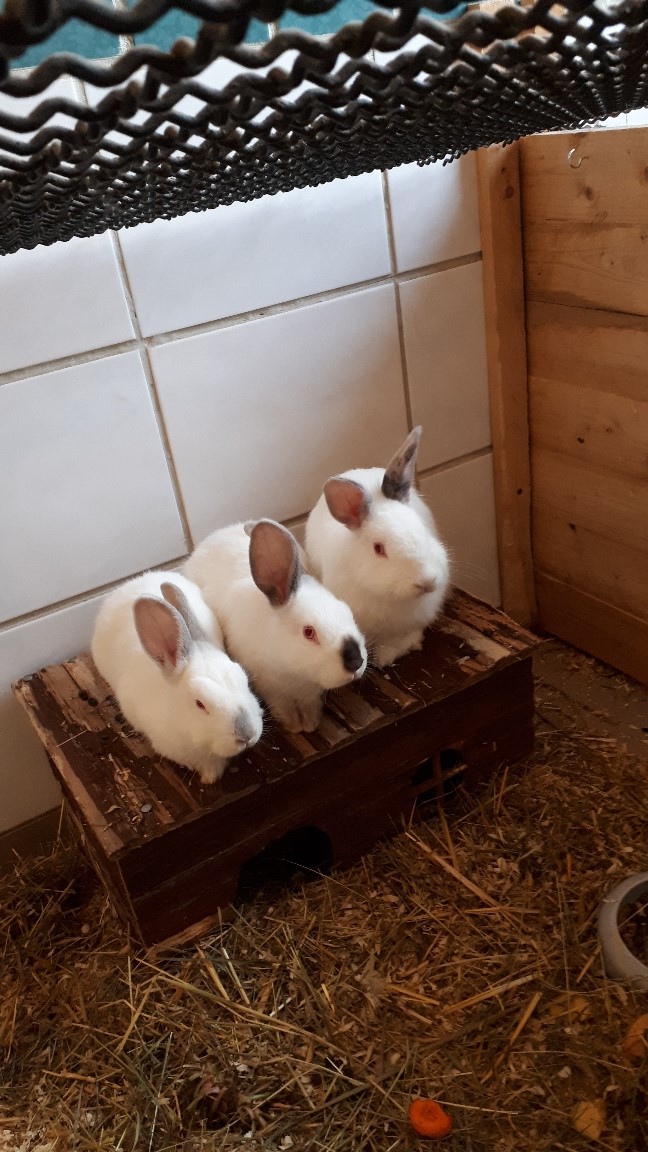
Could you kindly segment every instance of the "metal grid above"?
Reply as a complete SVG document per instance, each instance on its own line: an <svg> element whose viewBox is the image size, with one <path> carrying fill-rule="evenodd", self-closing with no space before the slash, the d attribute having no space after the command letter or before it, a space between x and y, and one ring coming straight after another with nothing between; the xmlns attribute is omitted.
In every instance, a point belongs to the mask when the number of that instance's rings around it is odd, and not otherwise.
<svg viewBox="0 0 648 1152"><path fill-rule="evenodd" d="M92 0L8 0L0 22L0 91L14 97L41 95L58 76L71 75L107 91L89 104L47 95L22 116L19 101L0 101L0 254L189 212L410 162L453 158L476 148L551 129L571 129L648 104L648 0L538 1L532 8L506 7L492 16L475 10L447 23L429 17L453 10L456 0L406 4L396 10L380 6L362 23L348 24L332 36L317 39L299 30L281 31L262 46L243 44L250 19L275 22L286 12L313 14L333 9L333 0L228 0L140 0L127 10ZM72 17L125 37L149 28L172 7L204 20L196 40L178 40L170 53L139 45L111 61L94 62L66 53L55 53L29 72L9 71L27 45L41 42Z"/></svg>

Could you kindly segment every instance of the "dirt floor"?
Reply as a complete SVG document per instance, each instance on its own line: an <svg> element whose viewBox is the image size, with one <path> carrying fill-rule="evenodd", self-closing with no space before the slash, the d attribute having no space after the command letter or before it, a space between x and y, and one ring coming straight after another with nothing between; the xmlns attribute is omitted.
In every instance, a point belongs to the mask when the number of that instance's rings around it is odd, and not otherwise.
<svg viewBox="0 0 648 1152"><path fill-rule="evenodd" d="M86 864L69 846L0 880L0 1152L58 1152L66 1149L159 1152L165 1149L318 1150L325 1152L418 1152L428 1145L407 1126L408 1106L414 1096L434 1097L453 1118L453 1131L441 1144L451 1152L533 1152L592 1148L636 1152L648 1149L648 1052L641 1032L631 1054L623 1044L629 1025L648 1008L648 1000L604 979L596 938L596 912L604 892L627 874L648 869L648 696L641 688L559 644L551 644L537 657L537 747L529 762L499 774L479 795L456 795L443 813L432 803L424 817L390 844L380 845L353 870L258 896L225 931L167 958L137 957ZM623 931L634 949L648 959L645 911L637 909Z"/></svg>

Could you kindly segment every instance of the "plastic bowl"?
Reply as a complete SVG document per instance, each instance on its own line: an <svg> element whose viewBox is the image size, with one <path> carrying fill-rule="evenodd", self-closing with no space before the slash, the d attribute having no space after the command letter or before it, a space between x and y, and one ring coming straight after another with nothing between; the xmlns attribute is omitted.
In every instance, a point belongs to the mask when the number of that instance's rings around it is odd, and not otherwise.
<svg viewBox="0 0 648 1152"><path fill-rule="evenodd" d="M643 872L629 877L615 887L603 901L599 912L598 923L598 934L601 945L604 968L607 976L616 980L623 980L644 991L648 991L648 967L643 963L627 948L620 935L618 920L620 910L625 906L635 903L644 895L648 893L648 872Z"/></svg>

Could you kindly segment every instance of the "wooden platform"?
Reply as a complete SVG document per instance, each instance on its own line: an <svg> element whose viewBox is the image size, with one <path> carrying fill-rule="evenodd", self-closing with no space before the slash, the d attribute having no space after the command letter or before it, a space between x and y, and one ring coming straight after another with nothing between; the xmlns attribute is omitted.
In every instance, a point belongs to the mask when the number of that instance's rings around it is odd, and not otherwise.
<svg viewBox="0 0 648 1152"><path fill-rule="evenodd" d="M89 655L38 672L14 684L14 691L46 749L77 831L123 918L145 946L204 933L236 899L242 869L284 836L283 854L311 865L348 864L370 849L378 838L398 832L420 802L442 794L452 781L470 784L528 753L533 743L533 690L531 657L538 640L503 614L459 592L443 617L427 636L424 647L383 672L371 671L356 685L330 694L321 726L315 734L288 735L269 719L262 740L249 754L234 761L221 782L203 787L196 775L154 755L146 740L127 725L107 685L98 675Z"/></svg>

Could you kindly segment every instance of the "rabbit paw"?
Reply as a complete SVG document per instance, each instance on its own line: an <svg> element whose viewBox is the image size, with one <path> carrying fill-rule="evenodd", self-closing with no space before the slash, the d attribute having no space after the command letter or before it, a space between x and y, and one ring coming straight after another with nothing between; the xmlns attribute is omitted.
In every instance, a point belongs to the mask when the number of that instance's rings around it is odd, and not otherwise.
<svg viewBox="0 0 648 1152"><path fill-rule="evenodd" d="M285 701L280 704L275 704L272 709L274 716L285 729L290 732L310 732L315 730L320 723L322 711L322 704L321 699L307 702Z"/></svg>
<svg viewBox="0 0 648 1152"><path fill-rule="evenodd" d="M420 650L423 642L423 630L418 630L409 634L395 643L378 645L374 657L375 664L379 667L385 667L393 663L399 658L411 651Z"/></svg>
<svg viewBox="0 0 648 1152"><path fill-rule="evenodd" d="M323 704L320 697L308 703L301 703L298 707L302 720L302 730L305 732L314 732L318 727L322 718Z"/></svg>
<svg viewBox="0 0 648 1152"><path fill-rule="evenodd" d="M210 785L215 783L223 776L226 765L226 760L214 756L210 760L208 764L198 769L201 782L205 785Z"/></svg>
<svg viewBox="0 0 648 1152"><path fill-rule="evenodd" d="M297 704L291 701L285 701L280 704L276 703L272 705L271 710L275 718L283 728L290 732L298 732L302 730L303 726L302 719Z"/></svg>

